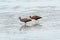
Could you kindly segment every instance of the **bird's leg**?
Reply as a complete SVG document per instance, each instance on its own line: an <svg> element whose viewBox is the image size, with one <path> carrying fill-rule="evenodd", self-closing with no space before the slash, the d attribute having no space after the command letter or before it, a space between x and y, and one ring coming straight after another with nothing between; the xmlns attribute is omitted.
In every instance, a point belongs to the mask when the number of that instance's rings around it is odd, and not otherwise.
<svg viewBox="0 0 60 40"><path fill-rule="evenodd" d="M39 25L39 20L37 20L37 21Z"/></svg>
<svg viewBox="0 0 60 40"><path fill-rule="evenodd" d="M36 19L35 22L36 24Z"/></svg>
<svg viewBox="0 0 60 40"><path fill-rule="evenodd" d="M35 20L35 24L37 24L37 20Z"/></svg>
<svg viewBox="0 0 60 40"><path fill-rule="evenodd" d="M25 23L25 28L26 26L26 21Z"/></svg>
<svg viewBox="0 0 60 40"><path fill-rule="evenodd" d="M36 24L39 24L39 20L36 20Z"/></svg>

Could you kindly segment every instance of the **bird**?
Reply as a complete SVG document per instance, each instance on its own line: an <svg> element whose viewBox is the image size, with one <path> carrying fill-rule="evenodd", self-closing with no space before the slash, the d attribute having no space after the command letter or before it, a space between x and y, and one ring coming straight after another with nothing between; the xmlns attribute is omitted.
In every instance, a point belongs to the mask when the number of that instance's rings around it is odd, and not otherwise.
<svg viewBox="0 0 60 40"><path fill-rule="evenodd" d="M19 19L20 21L25 23L25 27L26 25L26 23L30 21L32 21L32 20L27 18L23 18L19 17Z"/></svg>
<svg viewBox="0 0 60 40"><path fill-rule="evenodd" d="M33 16L29 16L30 18L36 20L37 22L37 20L42 18L42 17L35 15Z"/></svg>

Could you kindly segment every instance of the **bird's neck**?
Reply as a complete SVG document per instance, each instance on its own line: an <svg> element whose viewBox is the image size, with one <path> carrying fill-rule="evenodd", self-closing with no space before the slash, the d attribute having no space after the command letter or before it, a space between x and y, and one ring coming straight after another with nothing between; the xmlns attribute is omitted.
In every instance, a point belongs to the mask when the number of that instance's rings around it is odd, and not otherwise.
<svg viewBox="0 0 60 40"><path fill-rule="evenodd" d="M21 20L21 17L18 18Z"/></svg>

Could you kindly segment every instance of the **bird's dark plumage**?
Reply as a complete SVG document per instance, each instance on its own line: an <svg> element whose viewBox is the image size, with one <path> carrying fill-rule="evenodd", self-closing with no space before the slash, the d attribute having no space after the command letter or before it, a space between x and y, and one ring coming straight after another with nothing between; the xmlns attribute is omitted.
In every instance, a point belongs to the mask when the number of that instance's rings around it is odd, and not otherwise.
<svg viewBox="0 0 60 40"><path fill-rule="evenodd" d="M33 19L37 20L43 17L37 16L30 16L31 19Z"/></svg>

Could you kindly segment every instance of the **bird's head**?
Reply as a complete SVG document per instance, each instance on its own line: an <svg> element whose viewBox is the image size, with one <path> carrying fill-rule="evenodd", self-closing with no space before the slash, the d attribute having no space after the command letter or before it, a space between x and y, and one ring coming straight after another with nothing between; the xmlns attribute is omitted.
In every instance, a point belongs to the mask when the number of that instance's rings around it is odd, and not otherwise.
<svg viewBox="0 0 60 40"><path fill-rule="evenodd" d="M30 16L29 16L30 18L32 17Z"/></svg>
<svg viewBox="0 0 60 40"><path fill-rule="evenodd" d="M21 17L18 18L21 19Z"/></svg>

